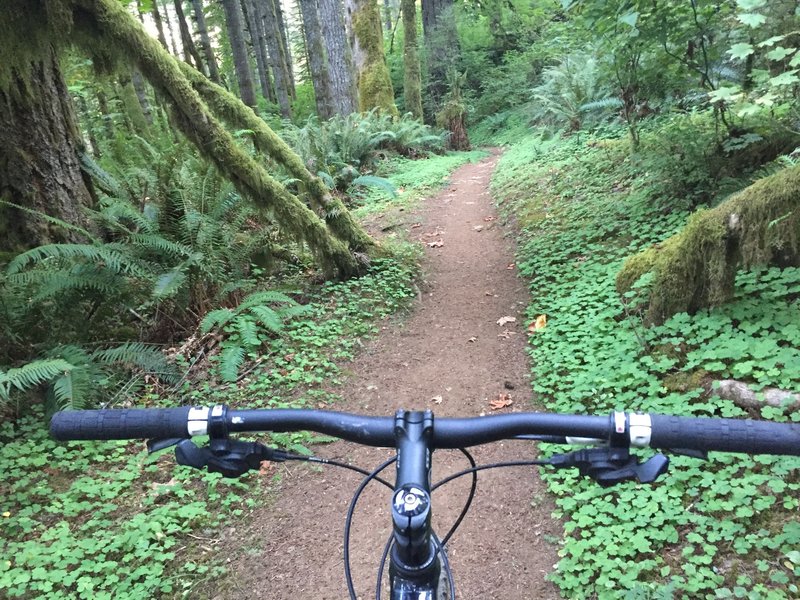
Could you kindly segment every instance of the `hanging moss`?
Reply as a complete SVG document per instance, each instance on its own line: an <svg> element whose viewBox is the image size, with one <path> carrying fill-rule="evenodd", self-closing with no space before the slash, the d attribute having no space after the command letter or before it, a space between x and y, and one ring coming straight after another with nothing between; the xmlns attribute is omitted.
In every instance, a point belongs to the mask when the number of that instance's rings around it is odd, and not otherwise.
<svg viewBox="0 0 800 600"><path fill-rule="evenodd" d="M653 273L646 318L649 323L660 323L670 316L680 312L694 312L702 308L720 305L732 298L737 269L767 264L797 264L800 260L800 167L793 167L759 181L712 209L694 213L682 231L664 242L627 259L617 277L617 290L621 293L628 291L640 277L647 273Z"/></svg>
<svg viewBox="0 0 800 600"><path fill-rule="evenodd" d="M394 94L389 72L384 55L383 36L380 15L376 0L360 0L353 16L353 29L359 45L365 57L364 64L359 67L358 81L359 101L359 109L364 113L376 108L381 112L397 117L398 113L394 100Z"/></svg>
<svg viewBox="0 0 800 600"><path fill-rule="evenodd" d="M250 108L228 91L210 81L200 73L186 64L180 64L183 72L210 107L216 114L233 125L252 130L257 147L287 169L289 173L299 181L311 198L315 206L322 214L332 233L350 246L351 250L359 252L366 252L375 247L375 243L353 218L340 199L330 194L323 182L306 168L301 158Z"/></svg>
<svg viewBox="0 0 800 600"><path fill-rule="evenodd" d="M307 207L267 173L265 169L241 148L216 119L182 72L178 62L164 50L116 0L74 0L75 4L87 12L82 26L90 30L84 38L91 47L97 44L119 48L141 71L151 84L173 103L177 125L203 154L217 166L241 193L272 214L282 230L298 241L305 242L325 271L343 277L351 276L360 272L363 267L342 242L330 235L324 223Z"/></svg>

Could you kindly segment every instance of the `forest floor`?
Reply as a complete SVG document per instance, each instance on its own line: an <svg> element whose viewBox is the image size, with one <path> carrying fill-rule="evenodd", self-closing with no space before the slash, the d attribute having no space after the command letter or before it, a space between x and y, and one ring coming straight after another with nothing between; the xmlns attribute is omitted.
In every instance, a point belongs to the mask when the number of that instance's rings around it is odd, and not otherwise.
<svg viewBox="0 0 800 600"><path fill-rule="evenodd" d="M416 209L385 216L384 221L400 221L410 237L424 243L426 255L419 296L406 318L388 324L344 370L347 376L336 392L344 399L335 409L382 416L391 415L399 408L434 411L437 416L473 416L487 413L532 410L524 312L528 294L514 267L512 231L498 220L489 191L489 182L498 157L494 155L478 163L464 165L452 175L449 186ZM205 591L211 598L238 598L343 600L347 595L342 563L344 518L359 475L332 468L279 465L276 492L243 523L227 529L221 541L229 572L220 588ZM448 546L459 598L559 598L558 589L544 578L556 562L561 525L551 517L553 504L533 467L482 471L472 508ZM356 590L362 599L373 598L378 559L391 530L387 490L375 483L363 494L354 519L350 553ZM468 493L470 479L466 476L434 493L434 526L442 536L457 516ZM370 468L392 456L390 451L336 443L316 448L317 454ZM536 457L536 447L528 442L505 442L473 449L478 464ZM434 481L468 466L461 453L440 451L434 455ZM489 403L505 404L511 399L512 405L494 411Z"/></svg>

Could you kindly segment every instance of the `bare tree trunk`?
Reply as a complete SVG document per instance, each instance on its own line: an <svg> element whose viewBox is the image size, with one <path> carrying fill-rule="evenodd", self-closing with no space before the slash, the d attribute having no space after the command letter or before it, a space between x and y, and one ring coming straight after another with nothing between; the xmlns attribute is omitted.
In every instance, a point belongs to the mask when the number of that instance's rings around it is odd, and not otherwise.
<svg viewBox="0 0 800 600"><path fill-rule="evenodd" d="M347 0L346 4L352 23L351 42L356 69L359 98L359 108L363 113L376 108L381 111L396 115L397 109L394 103L393 91L384 53L382 27L377 0Z"/></svg>
<svg viewBox="0 0 800 600"><path fill-rule="evenodd" d="M200 41L209 75L212 81L219 83L220 79L219 70L207 27L203 10L203 4L202 0L192 0L194 18L197 26L197 31Z"/></svg>
<svg viewBox="0 0 800 600"><path fill-rule="evenodd" d="M169 49L166 38L163 25L163 21L157 0L152 1L152 13L156 27L159 41L165 50L169 51Z"/></svg>
<svg viewBox="0 0 800 600"><path fill-rule="evenodd" d="M290 83L291 77L287 67L286 59L280 39L280 34L273 0L256 0L256 8L260 9L265 28L265 36L268 49L270 62L274 78L276 95L282 116L286 118L291 118L290 97Z"/></svg>
<svg viewBox="0 0 800 600"><path fill-rule="evenodd" d="M287 73L287 77L286 81L288 86L288 92L292 99L296 99L296 91L292 67L293 63L291 52L291 48L288 40L287 29L280 0L272 0L274 6L274 10L277 26L277 30L280 36L280 41L285 63L285 68Z"/></svg>
<svg viewBox="0 0 800 600"><path fill-rule="evenodd" d="M167 27L167 31L169 35L169 40L172 50L173 55L177 57L180 56L177 44L176 39L172 25L172 21L170 17L168 6L165 0L162 8ZM158 0L153 0L154 5L158 3Z"/></svg>
<svg viewBox="0 0 800 600"><path fill-rule="evenodd" d="M356 111L358 107L358 96L351 48L348 42L344 21L342 0L319 0L319 11L325 45L328 55L328 70L335 114L348 115Z"/></svg>
<svg viewBox="0 0 800 600"><path fill-rule="evenodd" d="M300 6L302 14L306 44L309 60L309 68L315 95L318 116L322 119L330 119L335 113L328 70L328 62L327 53L323 42L322 29L316 0L300 0Z"/></svg>
<svg viewBox="0 0 800 600"><path fill-rule="evenodd" d="M72 102L54 50L50 47L43 56L32 64L25 80L14 78L7 89L0 89L0 129L3 133L3 142L0 146L0 199L40 212L78 226L86 226L86 219L80 208L94 204L91 183L82 175L79 158L83 150ZM0 251L15 252L50 243L77 241L81 237L74 232L55 225L24 211L0 205Z"/></svg>
<svg viewBox="0 0 800 600"><path fill-rule="evenodd" d="M384 20L384 24L386 31L390 33L393 29L393 23L394 3L390 0L383 0Z"/></svg>
<svg viewBox="0 0 800 600"><path fill-rule="evenodd" d="M239 0L221 0L225 13L228 33L233 55L233 60L239 86L239 93L243 102L252 108L257 106L249 60L245 42L241 11Z"/></svg>
<svg viewBox="0 0 800 600"><path fill-rule="evenodd" d="M257 69L262 97L271 101L274 96L272 91L268 68L263 31L263 23L256 9L254 0L243 0L242 5L252 48L256 59Z"/></svg>
<svg viewBox="0 0 800 600"><path fill-rule="evenodd" d="M416 4L415 0L402 0L401 5L404 33L404 91L405 109L418 119L422 119L423 113L422 109L420 63L418 54L417 37Z"/></svg>
<svg viewBox="0 0 800 600"><path fill-rule="evenodd" d="M183 56L186 63L194 66L201 72L205 72L203 62L192 38L183 9L182 0L174 0L174 7L176 12L183 49Z"/></svg>

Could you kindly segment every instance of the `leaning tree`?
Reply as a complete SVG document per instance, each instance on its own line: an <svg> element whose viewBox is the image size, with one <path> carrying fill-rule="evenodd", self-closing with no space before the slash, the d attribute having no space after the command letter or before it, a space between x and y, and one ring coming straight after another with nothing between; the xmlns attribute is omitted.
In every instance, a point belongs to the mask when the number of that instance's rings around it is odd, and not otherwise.
<svg viewBox="0 0 800 600"><path fill-rule="evenodd" d="M264 209L282 230L298 242L305 243L325 271L344 278L361 272L375 244L350 216L342 204L328 193L323 184L252 110L194 70L172 57L117 0L9 0L0 18L0 45L4 59L0 64L0 126L5 135L0 154L0 197L7 201L2 210L15 212L12 220L7 213L0 227L8 240L7 251L53 241L56 236L47 226L48 220L26 218L28 208L79 225L82 205L92 204L92 189L81 169L82 142L58 59L69 46L89 55L99 71L136 67L172 108L176 126L245 196ZM255 131L258 148L285 166L299 182L308 205L270 175L261 163L237 143L220 122L218 115L231 122L246 123ZM8 207L8 201L23 208Z"/></svg>

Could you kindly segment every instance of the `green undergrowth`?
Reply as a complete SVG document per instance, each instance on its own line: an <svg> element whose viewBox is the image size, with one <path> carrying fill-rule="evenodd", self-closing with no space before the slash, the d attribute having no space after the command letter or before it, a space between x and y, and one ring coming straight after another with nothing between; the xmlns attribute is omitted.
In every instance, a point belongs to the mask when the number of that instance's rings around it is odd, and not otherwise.
<svg viewBox="0 0 800 600"><path fill-rule="evenodd" d="M517 265L533 291L528 317L547 314L547 327L530 336L535 394L548 411L604 414L618 408L691 416L750 417L800 421L800 414L769 407L752 415L713 394L714 381L733 377L757 387L800 388L800 269L764 269L739 274L735 301L716 310L676 315L660 327L644 328L637 288L622 303L615 290L615 277L625 257L668 237L686 224L689 204L669 195L669 188L656 188L624 140L586 136L542 141L531 137L512 146L500 161L493 182L494 193L509 218L517 219L521 230ZM543 475L557 501L557 516L563 518L565 533L553 579L567 598L797 598L800 568L800 458L713 454L708 462L672 455L670 471L653 485L626 483L607 489L565 470Z"/></svg>
<svg viewBox="0 0 800 600"><path fill-rule="evenodd" d="M255 472L235 481L177 466L170 451L148 457L140 442L58 443L48 438L40 410L0 429L0 598L149 598L196 597L207 581L224 576L224 558L215 550L222 526L246 517L251 508L262 502L271 480ZM273 337L258 354L248 357L260 365L236 385L187 384L178 395L147 398L148 405L229 403L236 406L259 407L325 406L333 400L341 361L351 358L364 339L377 332L385 319L405 307L415 294L413 280L417 272L418 248L395 242L392 257L374 261L367 276L345 282L328 283L305 293L301 300L307 309L287 324L281 337ZM306 435L274 435L274 443L302 452L311 439Z"/></svg>
<svg viewBox="0 0 800 600"><path fill-rule="evenodd" d="M358 216L363 216L384 210L391 206L412 206L431 192L446 185L453 170L466 163L475 163L489 155L481 149L464 152L450 152L440 155L433 155L424 160L407 158L398 156L388 159L377 169L376 174L388 179L396 189L396 195L393 196L383 189L375 187L366 188L357 200L358 208L353 211Z"/></svg>

